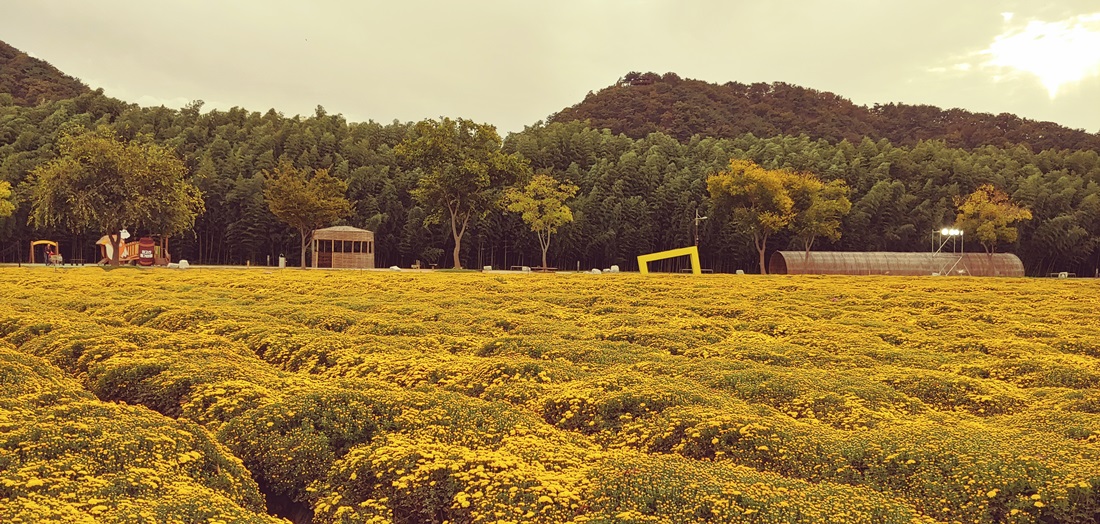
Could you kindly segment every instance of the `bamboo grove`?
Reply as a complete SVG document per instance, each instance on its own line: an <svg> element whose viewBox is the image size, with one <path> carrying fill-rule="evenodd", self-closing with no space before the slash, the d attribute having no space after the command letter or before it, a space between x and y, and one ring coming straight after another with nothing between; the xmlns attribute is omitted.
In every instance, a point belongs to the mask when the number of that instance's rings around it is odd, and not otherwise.
<svg viewBox="0 0 1100 524"><path fill-rule="evenodd" d="M1020 223L1018 241L999 249L1018 253L1031 275L1063 270L1091 276L1100 264L1100 154L1094 150L1032 150L1024 146L953 148L936 139L898 147L884 139L834 142L798 136L716 138L698 135L679 141L658 131L637 139L590 127L582 122L537 123L500 140L503 151L523 156L534 170L580 188L568 203L574 218L557 232L547 254L557 267L633 267L637 254L692 245L695 211L712 216L700 226L700 248L704 265L718 271L755 270L757 256L750 237L714 211L706 189L706 178L724 168L732 158L749 159L766 168L812 173L824 181L843 180L850 189L851 211L843 220L840 239L818 241L814 249L854 251L920 251L928 249L930 233L955 221L955 199L989 183L1033 214L1033 219ZM30 107L0 106L0 178L13 187L14 215L0 223L0 260L15 262L31 238L60 238L66 258L92 259L93 233L81 238L68 231L33 230L27 223L28 203L34 181L27 174L57 156L59 136L105 125L124 140L150 141L169 147L185 162L191 180L205 195L205 209L191 232L174 240L174 256L200 263L264 265L286 254L294 265L301 254L296 232L278 221L264 205L262 172L285 160L306 169L325 169L346 183L353 209L346 223L375 231L379 266L409 266L416 260L441 262L447 267L454 244L446 224L424 224L434 211L418 204L411 194L423 174L394 152L415 131L414 123L351 123L318 107L314 115L287 117L272 109L263 114L239 108L203 112L201 101L178 110L132 106L97 92ZM460 252L465 267L535 265L541 257L539 241L517 214L500 209L472 219ZM769 242L769 249L798 249L798 240L782 232Z"/></svg>

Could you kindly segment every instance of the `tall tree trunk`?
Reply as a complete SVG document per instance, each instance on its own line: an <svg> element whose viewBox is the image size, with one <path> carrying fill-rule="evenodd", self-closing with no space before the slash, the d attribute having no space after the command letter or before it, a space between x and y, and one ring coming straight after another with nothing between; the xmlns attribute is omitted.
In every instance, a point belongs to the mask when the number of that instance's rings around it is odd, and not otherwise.
<svg viewBox="0 0 1100 524"><path fill-rule="evenodd" d="M460 229L457 224L458 217L452 210L451 217L451 224L452 232L455 243L453 254L454 269L462 269L460 258L460 245L462 236L463 236L469 221L469 214L466 214Z"/></svg>
<svg viewBox="0 0 1100 524"><path fill-rule="evenodd" d="M455 243L453 251L453 267L456 269L461 269L461 265L459 253L460 253L460 244L461 238L458 232L457 225L457 217L452 211L451 218L451 223L452 235Z"/></svg>
<svg viewBox="0 0 1100 524"><path fill-rule="evenodd" d="M767 236L766 234L762 235L758 233L754 233L753 237L755 246L759 254L759 260L760 274L765 275L767 274L765 262L765 256Z"/></svg>
<svg viewBox="0 0 1100 524"><path fill-rule="evenodd" d="M538 236L542 250L542 266L544 269L548 267L547 256L548 249L550 242L550 233L546 231L545 237L541 231L538 234Z"/></svg>
<svg viewBox="0 0 1100 524"><path fill-rule="evenodd" d="M804 244L805 249L804 256L804 266L807 271L811 270L809 259L809 254L811 250L815 237L810 237Z"/></svg>
<svg viewBox="0 0 1100 524"><path fill-rule="evenodd" d="M109 240L112 244L113 250L110 263L112 267L116 267L120 266L120 254L121 240L120 236L117 232L108 236Z"/></svg>
<svg viewBox="0 0 1100 524"><path fill-rule="evenodd" d="M306 233L304 228L299 228L300 232L301 240L300 268L304 270L306 267ZM313 255L316 256L316 254Z"/></svg>

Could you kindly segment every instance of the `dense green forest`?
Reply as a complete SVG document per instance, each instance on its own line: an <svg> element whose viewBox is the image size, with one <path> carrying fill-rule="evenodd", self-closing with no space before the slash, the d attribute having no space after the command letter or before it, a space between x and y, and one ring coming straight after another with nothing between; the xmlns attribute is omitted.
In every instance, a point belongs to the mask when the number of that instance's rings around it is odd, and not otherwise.
<svg viewBox="0 0 1100 524"><path fill-rule="evenodd" d="M814 106L815 121L832 121L838 136L794 127L789 134L744 133L720 137L708 136L705 124L631 135L607 128L599 119L563 121L567 115L609 91L652 89L691 82L667 75L650 84L611 87L578 106L502 139L502 150L528 158L533 169L580 187L570 203L575 220L559 229L549 248L550 263L562 268L619 266L633 270L638 254L693 244L694 212L711 216L699 228L703 265L719 271L756 270L753 241L713 208L706 190L706 178L724 168L733 157L750 159L767 168L785 168L814 173L824 181L844 179L851 189L852 211L845 217L840 240L815 244L815 250L927 251L932 232L955 221L954 198L991 183L1031 210L1035 218L1020 224L1019 240L998 250L1019 253L1031 275L1064 270L1092 276L1100 260L1100 138L1078 131L1006 117L1061 138L1060 145L1041 149L1042 142L1013 140L1015 130L998 128L1003 144L958 143L957 135L932 133L943 118L913 122L896 141L869 130L849 103L837 102L835 115L824 106ZM283 158L302 168L324 168L347 183L353 210L346 223L376 232L377 266L408 266L416 260L450 265L445 253L455 246L446 224L423 225L432 210L422 208L410 194L422 174L393 151L416 131L413 123L353 123L318 106L313 115L288 117L272 109L263 113L239 109L204 111L199 100L180 110L138 107L96 92L23 106L9 102L0 107L0 178L14 186L16 214L0 224L0 260L12 262L24 256L28 239L57 238L66 257L94 261L93 243L100 234L74 235L70 232L34 230L27 225L32 169L56 157L59 135L107 126L125 140L152 141L172 148L184 162L192 180L205 194L205 209L193 232L172 241L174 257L207 264L266 264L284 253L295 263L300 255L296 233L272 216L263 198L263 170L270 170ZM541 255L538 239L516 215L497 210L473 222L461 244L465 267L538 265ZM781 234L768 243L770 250L797 246L795 240ZM670 103L667 113L688 117L682 101ZM922 109L897 105L916 116ZM826 95L791 87L819 98Z"/></svg>

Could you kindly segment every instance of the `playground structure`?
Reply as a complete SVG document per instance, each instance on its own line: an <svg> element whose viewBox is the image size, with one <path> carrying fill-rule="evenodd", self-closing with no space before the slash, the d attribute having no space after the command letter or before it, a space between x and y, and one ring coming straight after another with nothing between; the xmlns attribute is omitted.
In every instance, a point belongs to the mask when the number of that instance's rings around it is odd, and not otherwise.
<svg viewBox="0 0 1100 524"><path fill-rule="evenodd" d="M162 238L159 243L154 237L147 236L131 242L120 241L119 248L119 263L146 266L167 266L171 261L166 238ZM99 264L109 264L113 260L114 248L109 237L105 235L95 243L99 247L100 257Z"/></svg>
<svg viewBox="0 0 1100 524"><path fill-rule="evenodd" d="M682 256L689 256L693 275L698 275L702 274L697 245L689 247L676 249L637 256L637 258L640 274L648 274L648 264L649 262Z"/></svg>
<svg viewBox="0 0 1100 524"><path fill-rule="evenodd" d="M33 264L36 263L35 251L38 246L45 246L45 253L42 261L48 265L61 265L64 261L59 249L59 245L56 241L46 240L35 240L30 243L29 258L29 263Z"/></svg>

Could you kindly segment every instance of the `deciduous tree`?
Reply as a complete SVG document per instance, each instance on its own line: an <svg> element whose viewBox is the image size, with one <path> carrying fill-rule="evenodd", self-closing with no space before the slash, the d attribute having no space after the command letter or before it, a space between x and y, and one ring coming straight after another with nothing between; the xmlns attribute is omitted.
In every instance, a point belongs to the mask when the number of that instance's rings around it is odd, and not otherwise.
<svg viewBox="0 0 1100 524"><path fill-rule="evenodd" d="M1017 221L1032 219L1031 211L1012 203L1007 194L989 184L985 184L963 199L956 198L955 203L958 209L956 220L956 226L969 234L973 234L991 256L999 242L1011 243L1016 241L1018 234L1016 227L1011 225Z"/></svg>
<svg viewBox="0 0 1100 524"><path fill-rule="evenodd" d="M394 151L411 167L421 169L421 176L415 189L410 192L421 204L436 210L426 218L429 223L441 222L446 214L454 240L453 261L455 268L462 268L460 257L461 242L472 217L479 217L498 206L502 190L516 181L529 170L528 161L515 154L508 155L501 151L501 140L494 127L487 124L478 124L469 120L445 118L441 121L425 120L417 124L410 137L401 142Z"/></svg>
<svg viewBox="0 0 1100 524"><path fill-rule="evenodd" d="M346 183L330 175L326 169L316 169L310 177L308 170L295 168L290 162L284 160L271 171L262 171L265 181L264 196L270 210L276 217L299 231L301 242L301 253L300 268L305 269L306 245L314 229L328 225L351 214L351 204L344 196L347 189Z"/></svg>
<svg viewBox="0 0 1100 524"><path fill-rule="evenodd" d="M796 173L788 178L788 187L794 204L793 208L794 212L789 228L797 239L801 241L807 258L816 238L822 237L835 241L841 237L841 220L853 207L847 196L849 186L842 180L834 180L826 184L810 173Z"/></svg>
<svg viewBox="0 0 1100 524"><path fill-rule="evenodd" d="M793 216L793 201L789 193L787 179L791 174L781 170L768 170L748 160L732 159L727 169L709 177L707 181L707 188L719 209L729 209L732 221L751 234L759 257L760 274L766 274L765 254L768 237L788 226Z"/></svg>
<svg viewBox="0 0 1100 524"><path fill-rule="evenodd" d="M187 170L182 162L168 149L154 144L120 141L112 132L102 129L98 132L63 137L60 142L60 157L35 169L30 219L36 227L58 227L76 233L103 231L107 233L113 248L112 265L118 265L121 241L120 230L128 227L161 234L166 237L186 231L193 227L196 218L204 209L201 192L186 179Z"/></svg>
<svg viewBox="0 0 1100 524"><path fill-rule="evenodd" d="M506 208L510 211L521 214L522 219L537 234L540 244L542 256L542 267L548 267L547 254L550 243L551 234L556 232L559 227L574 220L571 210L564 202L575 196L579 188L574 184L561 183L550 175L536 174L523 188L510 188L505 194Z"/></svg>

